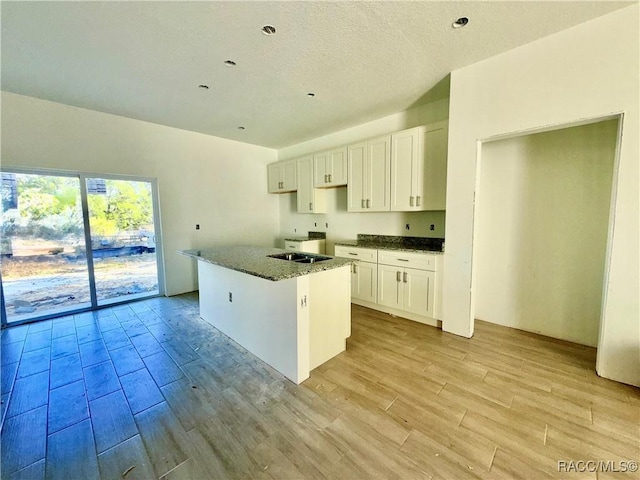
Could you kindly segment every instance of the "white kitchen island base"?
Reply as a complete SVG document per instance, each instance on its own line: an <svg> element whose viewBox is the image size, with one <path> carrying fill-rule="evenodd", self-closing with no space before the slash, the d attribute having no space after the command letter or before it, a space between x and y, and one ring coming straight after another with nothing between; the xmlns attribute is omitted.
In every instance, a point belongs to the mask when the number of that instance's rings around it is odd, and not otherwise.
<svg viewBox="0 0 640 480"><path fill-rule="evenodd" d="M297 384L308 378L310 371L346 349L346 341L351 332L350 266L344 266L277 281L272 281L199 260L198 266L200 317Z"/></svg>

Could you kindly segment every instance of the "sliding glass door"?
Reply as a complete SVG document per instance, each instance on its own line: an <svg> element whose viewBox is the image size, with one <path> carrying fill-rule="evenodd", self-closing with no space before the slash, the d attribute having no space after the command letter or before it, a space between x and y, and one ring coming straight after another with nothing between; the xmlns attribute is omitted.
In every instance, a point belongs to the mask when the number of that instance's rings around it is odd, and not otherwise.
<svg viewBox="0 0 640 480"><path fill-rule="evenodd" d="M152 181L115 178L89 178L80 174L6 171L2 171L2 200L0 272L2 323L15 324L133 299L159 294L159 251L156 247L159 237L157 232L155 186Z"/></svg>
<svg viewBox="0 0 640 480"><path fill-rule="evenodd" d="M152 186L151 182L98 178L86 178L88 203L97 302L101 305L125 299L132 299L158 293L158 276Z"/></svg>

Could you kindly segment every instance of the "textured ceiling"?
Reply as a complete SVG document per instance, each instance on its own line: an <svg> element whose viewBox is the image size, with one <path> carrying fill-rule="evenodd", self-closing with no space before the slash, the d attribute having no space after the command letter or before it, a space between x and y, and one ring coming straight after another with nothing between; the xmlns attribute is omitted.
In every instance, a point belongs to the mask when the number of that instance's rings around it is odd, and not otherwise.
<svg viewBox="0 0 640 480"><path fill-rule="evenodd" d="M454 70L633 3L600 1L416 2L301 1L279 2L1 2L1 81L3 90L118 115L275 148L287 146L378 118L443 96L442 92L428 92ZM450 24L460 16L470 17L469 25L455 30ZM264 36L260 29L268 23L276 27L276 35ZM235 67L224 66L225 59L237 62ZM197 87L207 83L209 91Z"/></svg>

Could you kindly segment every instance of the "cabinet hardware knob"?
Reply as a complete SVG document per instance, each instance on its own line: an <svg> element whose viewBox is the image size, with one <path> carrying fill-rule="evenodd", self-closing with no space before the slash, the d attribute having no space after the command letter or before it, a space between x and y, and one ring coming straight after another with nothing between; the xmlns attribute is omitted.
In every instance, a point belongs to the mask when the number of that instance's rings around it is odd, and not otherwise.
<svg viewBox="0 0 640 480"><path fill-rule="evenodd" d="M328 176L326 173L324 176L324 182L327 183L328 183Z"/></svg>
<svg viewBox="0 0 640 480"><path fill-rule="evenodd" d="M396 273L396 278L397 282L400 282L401 280L401 273L402 272L398 271Z"/></svg>
<svg viewBox="0 0 640 480"><path fill-rule="evenodd" d="M355 264L354 263L353 268L354 273L357 273L357 265Z"/></svg>
<svg viewBox="0 0 640 480"><path fill-rule="evenodd" d="M332 181L332 174L329 174L328 177L329 180L328 181L330 184Z"/></svg>
<svg viewBox="0 0 640 480"><path fill-rule="evenodd" d="M407 283L407 272L404 272L403 275L403 282L406 283Z"/></svg>
<svg viewBox="0 0 640 480"><path fill-rule="evenodd" d="M311 212L312 208L312 202L310 202L309 205L309 209Z"/></svg>
<svg viewBox="0 0 640 480"><path fill-rule="evenodd" d="M367 199L366 202L366 208L370 208L370 199Z"/></svg>
<svg viewBox="0 0 640 480"><path fill-rule="evenodd" d="M421 205L421 196L417 196L416 199L416 206L420 207Z"/></svg>
<svg viewBox="0 0 640 480"><path fill-rule="evenodd" d="M413 207L414 205L414 196L410 196L410 206Z"/></svg>
<svg viewBox="0 0 640 480"><path fill-rule="evenodd" d="M365 200L363 198L361 201L361 208L366 208Z"/></svg>

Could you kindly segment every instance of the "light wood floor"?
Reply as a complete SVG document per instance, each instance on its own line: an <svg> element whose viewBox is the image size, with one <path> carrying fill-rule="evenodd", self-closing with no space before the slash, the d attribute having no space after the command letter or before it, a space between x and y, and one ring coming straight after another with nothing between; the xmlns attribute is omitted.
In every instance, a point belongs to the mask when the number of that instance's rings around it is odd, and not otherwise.
<svg viewBox="0 0 640 480"><path fill-rule="evenodd" d="M199 319L196 295L142 301L125 306L3 330L2 337L2 479L29 478L91 479L212 478L306 479L433 478L638 478L638 473L558 472L558 461L606 461L605 469L620 468L621 462L640 460L640 390L602 379L594 373L595 349L477 321L475 335L470 341L421 324L353 306L352 332L347 351L312 372L311 378L297 387Z"/></svg>

